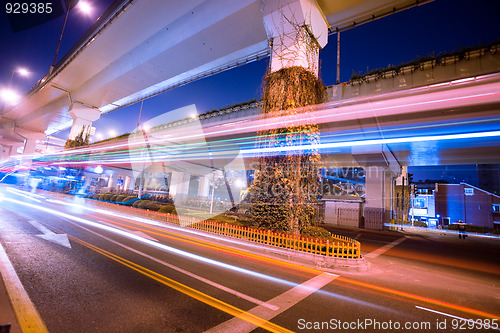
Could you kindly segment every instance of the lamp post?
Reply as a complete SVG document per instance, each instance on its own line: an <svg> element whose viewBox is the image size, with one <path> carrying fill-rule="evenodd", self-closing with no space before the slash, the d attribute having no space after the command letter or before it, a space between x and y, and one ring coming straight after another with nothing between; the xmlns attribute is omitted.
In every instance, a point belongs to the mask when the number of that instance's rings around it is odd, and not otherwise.
<svg viewBox="0 0 500 333"><path fill-rule="evenodd" d="M26 77L29 75L29 71L26 69L21 67L13 70L8 84L7 89L5 89L0 92L0 96L4 103L2 103L2 112L6 105L11 104L15 104L21 96L15 92L15 91L11 89L12 85L13 78L15 73L17 73L21 76Z"/></svg>
<svg viewBox="0 0 500 333"><path fill-rule="evenodd" d="M52 64L49 70L49 74L51 74L55 66L56 61L63 35L68 18L70 9L75 2L79 3L79 0L71 0L68 5L67 8L64 21L59 38ZM89 4L84 2L82 2L78 4L80 8L85 14L89 14L91 12L91 8Z"/></svg>
<svg viewBox="0 0 500 333"><path fill-rule="evenodd" d="M27 69L23 68L18 68L13 70L10 78L8 88L10 89L11 87L13 78L15 73L17 73L22 76L25 77L27 77L29 75L29 71Z"/></svg>

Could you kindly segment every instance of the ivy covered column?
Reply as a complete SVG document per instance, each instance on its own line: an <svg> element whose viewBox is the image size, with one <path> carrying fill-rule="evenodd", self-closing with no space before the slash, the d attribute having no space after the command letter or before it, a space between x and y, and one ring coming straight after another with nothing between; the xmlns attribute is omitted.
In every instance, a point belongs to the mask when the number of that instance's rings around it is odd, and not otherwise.
<svg viewBox="0 0 500 333"><path fill-rule="evenodd" d="M264 13L264 23L271 47L271 56L270 73L276 72L284 68L299 67L303 68L318 76L319 64L319 50L327 44L328 40L328 24L322 12L314 0L265 0L263 9Z"/></svg>
<svg viewBox="0 0 500 333"><path fill-rule="evenodd" d="M69 109L69 113L73 120L73 122L70 133L69 138L70 140L74 140L79 134L85 126L85 128L90 128L93 122L99 119L101 114L100 110L95 108L91 108L79 103L75 103L71 104Z"/></svg>
<svg viewBox="0 0 500 333"><path fill-rule="evenodd" d="M318 198L318 174L320 155L313 145L319 142L319 129L315 123L291 122L284 128L260 131L259 147L275 149L257 158L255 180L250 192L251 211L259 226L290 232L298 233L303 228L311 225L314 215L314 205ZM327 24L315 1L307 0L295 0L285 1L269 0L264 2L264 22L272 50L269 71L264 80L264 87L262 111L265 117L273 117L277 115L292 116L300 112L297 108L323 103L326 99L326 90L318 77L319 50L327 43ZM302 147L295 150L288 150L292 147Z"/></svg>

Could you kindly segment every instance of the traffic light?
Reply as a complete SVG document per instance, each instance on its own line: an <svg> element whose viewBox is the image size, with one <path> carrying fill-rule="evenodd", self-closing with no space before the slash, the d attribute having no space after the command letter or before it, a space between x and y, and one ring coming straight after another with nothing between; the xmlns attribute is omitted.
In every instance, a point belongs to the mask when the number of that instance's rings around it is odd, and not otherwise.
<svg viewBox="0 0 500 333"><path fill-rule="evenodd" d="M408 184L412 184L413 182L413 178L414 174L410 173L408 173L407 176Z"/></svg>

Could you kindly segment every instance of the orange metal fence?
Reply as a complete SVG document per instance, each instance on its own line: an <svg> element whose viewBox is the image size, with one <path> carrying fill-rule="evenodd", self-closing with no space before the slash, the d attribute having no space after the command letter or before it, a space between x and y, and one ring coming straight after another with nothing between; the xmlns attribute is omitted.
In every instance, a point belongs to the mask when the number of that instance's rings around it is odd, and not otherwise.
<svg viewBox="0 0 500 333"><path fill-rule="evenodd" d="M248 227L239 226L211 221L200 221L194 218L186 217L162 213L131 207L120 206L115 204L93 201L94 203L128 213L132 212L136 215L196 229L223 235L247 240L263 244L332 257L357 259L361 257L361 246L359 242L351 238L339 235L332 235L333 241L310 238Z"/></svg>

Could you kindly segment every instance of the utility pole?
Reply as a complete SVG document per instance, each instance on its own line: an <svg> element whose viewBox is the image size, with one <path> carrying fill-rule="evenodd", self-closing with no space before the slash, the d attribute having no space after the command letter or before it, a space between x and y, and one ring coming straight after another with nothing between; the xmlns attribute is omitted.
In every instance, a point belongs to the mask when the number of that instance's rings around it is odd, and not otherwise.
<svg viewBox="0 0 500 333"><path fill-rule="evenodd" d="M339 84L340 82L340 32L337 27L337 74L336 83Z"/></svg>

